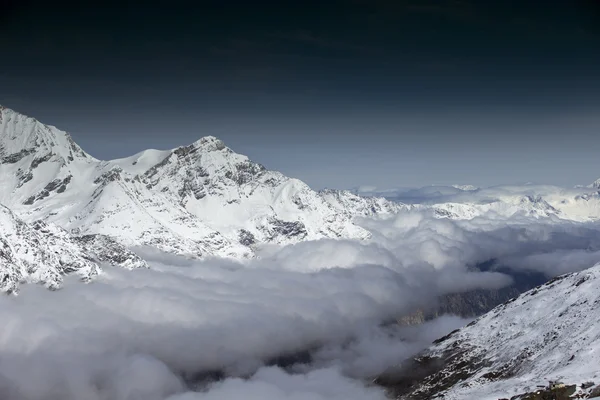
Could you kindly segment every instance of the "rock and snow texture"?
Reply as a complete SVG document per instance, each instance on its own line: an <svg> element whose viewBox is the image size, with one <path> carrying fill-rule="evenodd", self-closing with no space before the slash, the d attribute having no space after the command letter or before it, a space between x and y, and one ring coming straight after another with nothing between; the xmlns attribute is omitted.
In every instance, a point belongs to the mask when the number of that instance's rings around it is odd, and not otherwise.
<svg viewBox="0 0 600 400"><path fill-rule="evenodd" d="M369 217L393 214L403 210L432 210L437 218L472 219L483 216L502 218L527 217L584 222L600 219L600 193L590 188L563 189L549 186L522 186L479 189L468 186L445 187L434 186L397 193L393 197L412 203L405 204L376 197L358 196L349 191L333 190L314 191L301 181L267 169L228 148L219 139L207 136L189 145L170 150L147 150L130 157L111 161L98 160L86 153L64 132L6 108L1 108L0 116L0 201L27 222L42 220L55 224L78 236L97 234L113 237L125 246L151 246L167 252L197 257L222 256L241 259L254 257L256 248L264 244L289 244L325 238L368 239L371 233L354 222L356 217Z"/></svg>
<svg viewBox="0 0 600 400"><path fill-rule="evenodd" d="M190 145L167 151L148 150L128 158L110 161L100 161L87 154L64 132L3 107L0 113L0 201L27 221L43 220L54 223L78 235L101 234L116 238L126 246L144 245L156 247L164 251L195 256L224 256L238 258L253 257L255 245L265 243L286 244L323 238L341 238L364 239L369 237L369 232L353 223L354 216L393 211L398 207L387 200L361 200L347 192L340 192L334 196L313 191L304 183L267 169L226 147L223 142L211 136L205 137Z"/></svg>
<svg viewBox="0 0 600 400"><path fill-rule="evenodd" d="M321 196L331 205L340 212L344 213L348 213L352 216L372 217L377 215L394 214L400 211L412 209L411 207L400 203L389 201L382 197L377 197L371 196L367 197L358 195L346 190L335 190L327 189L320 192Z"/></svg>
<svg viewBox="0 0 600 400"><path fill-rule="evenodd" d="M64 276L73 273L77 275L84 281L89 281L100 273L102 265L105 264L127 269L148 268L147 263L134 253L110 237L99 235L74 236L53 224L48 224L39 220L29 224L19 218L5 206L0 205L0 292L17 293L21 282L41 284L52 290L60 288Z"/></svg>
<svg viewBox="0 0 600 400"><path fill-rule="evenodd" d="M0 292L16 292L20 282L40 283L51 289L60 287L64 274L75 273L81 276L82 280L89 280L99 273L99 266L89 259L89 255L82 248L67 232L55 226L46 224L40 221L30 225L19 219L7 208L0 205Z"/></svg>
<svg viewBox="0 0 600 400"><path fill-rule="evenodd" d="M110 265L119 267L131 270L139 268L149 268L148 263L139 256L109 236L97 234L76 236L72 239L80 244L89 255L92 260L99 264L106 263Z"/></svg>
<svg viewBox="0 0 600 400"><path fill-rule="evenodd" d="M425 375L418 377L418 384L406 392L402 398L419 399L428 399L443 395L445 399L489 399L510 398L517 394L535 390L537 385L545 386L550 379L572 384L578 384L589 381L600 382L600 263L588 270L558 277L499 306L462 329L440 339L427 351L415 359L417 363L406 364L413 371L423 370Z"/></svg>

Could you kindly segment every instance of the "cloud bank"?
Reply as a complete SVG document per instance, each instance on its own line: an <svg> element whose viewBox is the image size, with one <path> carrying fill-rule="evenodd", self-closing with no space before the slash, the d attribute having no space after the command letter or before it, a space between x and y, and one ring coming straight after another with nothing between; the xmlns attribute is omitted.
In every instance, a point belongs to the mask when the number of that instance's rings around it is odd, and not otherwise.
<svg viewBox="0 0 600 400"><path fill-rule="evenodd" d="M364 219L359 222L374 234L370 242L324 240L283 247L261 248L260 259L243 262L219 259L190 260L145 249L137 249L150 263L152 269L128 271L108 267L96 281L85 285L69 277L63 290L52 292L38 286L24 285L20 295L0 297L0 399L21 400L248 399L384 399L385 393L370 384L372 378L429 345L432 340L468 322L456 317L446 316L419 326L405 327L394 324L395 319L436 302L440 295L483 288L499 288L511 283L511 277L497 272L476 270L478 264L488 261L520 271L534 270L550 276L592 266L600 255L600 230L594 225L515 217L508 219L492 215L461 221L437 218L432 212L411 210L388 219Z"/></svg>

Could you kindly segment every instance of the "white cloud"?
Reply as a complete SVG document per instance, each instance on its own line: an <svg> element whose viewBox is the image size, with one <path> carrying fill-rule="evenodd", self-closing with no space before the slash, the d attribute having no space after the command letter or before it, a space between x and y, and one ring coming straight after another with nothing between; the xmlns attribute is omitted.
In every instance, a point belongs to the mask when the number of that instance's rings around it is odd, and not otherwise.
<svg viewBox="0 0 600 400"><path fill-rule="evenodd" d="M0 297L0 319L4 322L0 335L0 378L0 397L8 399L157 399L183 391L183 379L208 371L222 370L231 375L240 376L252 373L270 358L309 349L328 343L342 342L359 334L364 327L406 312L419 296L395 271L379 266L366 266L349 269L326 269L312 274L264 268L247 268L218 260L184 261L173 267L152 261L153 269L129 271L109 268L96 282L86 285L68 280L64 290L52 292L38 286L25 286L19 297Z"/></svg>
<svg viewBox="0 0 600 400"><path fill-rule="evenodd" d="M305 374L290 374L276 367L261 369L248 380L230 378L214 385L207 391L203 393L189 393L173 396L168 400L318 400L385 400L386 396L380 388L366 387L358 381L345 377L335 368L313 370Z"/></svg>
<svg viewBox="0 0 600 400"><path fill-rule="evenodd" d="M413 210L404 212L390 218L380 219L361 219L360 224L372 232L376 243L390 252L397 260L389 266L417 267L422 270L433 268L438 271L464 271L465 267L471 267L490 260L496 260L496 264L515 269L531 269L544 273L548 276L579 270L600 260L600 228L595 223L578 223L570 221L553 219L540 219L516 215L510 219L491 212L469 220L454 220L435 217L432 210ZM466 280L479 280L483 277L475 279L475 275L470 275ZM549 254L560 256L551 261Z"/></svg>
<svg viewBox="0 0 600 400"><path fill-rule="evenodd" d="M65 289L51 293L40 286L25 285L20 295L0 297L0 398L10 400L67 399L114 400L196 398L326 399L383 398L381 390L364 386L371 378L428 345L434 339L467 322L450 316L416 327L401 327L387 323L418 308L433 304L440 294L483 288L499 288L511 282L503 273L470 271L473 265L492 259L516 269L543 271L549 276L594 264L600 255L600 233L594 225L553 222L516 217L508 220L491 214L466 221L441 220L428 211L410 211L388 219L360 221L374 234L371 242L323 240L279 248L264 248L259 260L240 262L219 259L191 260L142 249L152 269L129 271L112 268L88 286L67 278ZM284 369L263 366L271 358L309 351L312 360ZM197 393L187 393L190 383L210 371L222 371L229 377Z"/></svg>

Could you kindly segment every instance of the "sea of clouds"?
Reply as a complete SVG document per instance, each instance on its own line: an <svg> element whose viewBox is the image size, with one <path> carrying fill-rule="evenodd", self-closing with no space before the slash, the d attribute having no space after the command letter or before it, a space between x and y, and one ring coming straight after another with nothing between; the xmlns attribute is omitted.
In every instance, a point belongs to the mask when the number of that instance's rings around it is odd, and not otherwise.
<svg viewBox="0 0 600 400"><path fill-rule="evenodd" d="M600 228L593 224L519 217L508 219L492 215L459 221L436 218L432 211L407 211L389 218L365 219L358 222L373 233L371 241L323 240L282 247L265 247L259 252L260 258L243 262L220 259L193 260L138 248L152 268L132 271L106 267L103 275L88 285L69 277L62 290L51 292L39 286L25 285L18 296L0 297L0 398L10 400L44 400L283 399L385 399L383 390L371 384L374 377L428 346L433 340L469 321L448 315L418 326L399 326L395 319L435 304L441 295L478 289L496 289L511 284L513 278L503 273L473 269L486 260L521 271L543 272L548 277L592 266L600 256Z"/></svg>

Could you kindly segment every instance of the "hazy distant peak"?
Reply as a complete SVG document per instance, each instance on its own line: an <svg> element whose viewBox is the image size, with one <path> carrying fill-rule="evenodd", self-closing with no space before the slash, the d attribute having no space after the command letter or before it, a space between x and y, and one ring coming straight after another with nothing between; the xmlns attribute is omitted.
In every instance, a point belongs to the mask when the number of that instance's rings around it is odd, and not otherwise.
<svg viewBox="0 0 600 400"><path fill-rule="evenodd" d="M588 188L600 189L600 178L598 179L592 183L593 184L588 185Z"/></svg>
<svg viewBox="0 0 600 400"><path fill-rule="evenodd" d="M464 191L474 191L479 190L479 187L472 185L467 185L455 184L451 186L453 187Z"/></svg>

